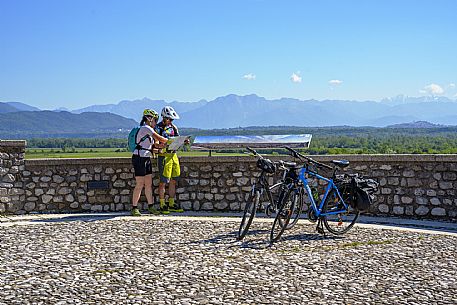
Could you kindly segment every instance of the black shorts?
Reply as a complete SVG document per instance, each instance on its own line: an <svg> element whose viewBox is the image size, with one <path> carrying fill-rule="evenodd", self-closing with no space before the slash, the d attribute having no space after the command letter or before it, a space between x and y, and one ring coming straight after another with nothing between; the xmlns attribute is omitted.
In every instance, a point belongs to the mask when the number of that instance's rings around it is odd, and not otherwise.
<svg viewBox="0 0 457 305"><path fill-rule="evenodd" d="M136 176L144 176L152 174L152 167L151 158L149 157L141 157L133 153L132 158L132 164L134 168L135 177Z"/></svg>

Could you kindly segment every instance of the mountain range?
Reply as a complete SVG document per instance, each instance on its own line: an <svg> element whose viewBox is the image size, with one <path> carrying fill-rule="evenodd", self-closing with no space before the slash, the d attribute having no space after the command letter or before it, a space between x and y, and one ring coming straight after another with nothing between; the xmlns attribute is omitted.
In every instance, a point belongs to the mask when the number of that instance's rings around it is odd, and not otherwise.
<svg viewBox="0 0 457 305"><path fill-rule="evenodd" d="M401 95L393 98L385 99L380 102L368 101L328 100L321 101L315 100L303 100L288 98L269 100L253 94L242 96L232 94L209 101L203 100L194 103L184 102L174 102L168 103L162 100L153 100L145 98L140 100L122 101L117 104L103 105L96 105L72 111L79 114L86 111L109 112L138 120L143 109L150 108L160 111L165 105L170 105L180 114L181 119L176 123L180 126L207 129L258 126L336 126L344 125L384 127L390 125L416 121L427 121L434 124L451 125L457 125L457 101L442 97L409 97Z"/></svg>
<svg viewBox="0 0 457 305"><path fill-rule="evenodd" d="M269 100L254 94L242 96L231 94L209 101L203 100L196 102L167 102L163 100L154 100L147 98L129 101L125 100L116 104L94 105L69 112L56 110L53 118L49 113L37 119L47 125L47 120L59 121L58 116L69 120L69 114L82 115L86 113L98 113L96 122L100 124L105 120L113 123L113 114L119 121L119 125L113 124L111 128L120 129L125 128L134 121L139 121L143 110L147 108L152 108L159 112L166 105L172 106L180 115L181 119L176 122L177 126L205 129L226 128L256 126L301 126L308 127L331 126L365 126L382 127L416 121L426 121L433 124L448 125L457 125L457 101L443 97L409 97L401 95L393 98L384 99L379 102L373 101L327 100L304 100L285 98ZM36 113L28 115L37 116L40 112L38 108L16 102L0 103L0 130L8 129L6 121L13 122L9 117L14 117L14 113L26 111ZM87 128L93 130L97 127L88 123ZM124 122L121 117L132 119ZM77 116L73 119L79 120Z"/></svg>
<svg viewBox="0 0 457 305"><path fill-rule="evenodd" d="M169 103L163 100L154 100L147 98L142 98L144 99L130 101L128 100L123 100L116 104L96 105L89 106L84 108L78 109L72 111L73 113L94 112L108 112L120 115L137 120L141 120L141 115L144 109L149 108L154 109L160 113L160 110L165 106L171 106L179 113L185 113L205 106L208 102L204 100L196 102L173 102Z"/></svg>

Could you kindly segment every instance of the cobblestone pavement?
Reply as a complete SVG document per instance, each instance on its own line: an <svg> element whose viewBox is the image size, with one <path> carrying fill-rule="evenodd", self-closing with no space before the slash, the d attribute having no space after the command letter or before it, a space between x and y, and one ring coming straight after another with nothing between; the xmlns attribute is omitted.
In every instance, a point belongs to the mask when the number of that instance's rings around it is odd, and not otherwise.
<svg viewBox="0 0 457 305"><path fill-rule="evenodd" d="M442 235L383 229L357 227L342 237L317 235L312 225L303 223L286 232L282 241L270 247L267 241L270 222L254 222L251 233L242 242L234 240L239 221L181 220L141 217L141 219L124 218L107 220L57 222L23 226L19 225L0 227L0 304L368 304L455 304L457 285L457 235Z"/></svg>

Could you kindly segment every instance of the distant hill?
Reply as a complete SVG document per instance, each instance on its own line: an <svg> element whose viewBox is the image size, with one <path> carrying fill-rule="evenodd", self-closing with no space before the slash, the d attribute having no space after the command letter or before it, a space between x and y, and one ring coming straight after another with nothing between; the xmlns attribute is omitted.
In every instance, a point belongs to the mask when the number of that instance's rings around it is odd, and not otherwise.
<svg viewBox="0 0 457 305"><path fill-rule="evenodd" d="M368 120L367 120L365 125L367 126L386 127L399 124L403 124L405 122L409 122L413 121L417 119L415 116L407 115L386 115L388 116L384 116Z"/></svg>
<svg viewBox="0 0 457 305"><path fill-rule="evenodd" d="M23 111L38 111L41 109L19 102L0 102L0 113L5 113Z"/></svg>
<svg viewBox="0 0 457 305"><path fill-rule="evenodd" d="M19 110L13 106L12 106L7 103L0 102L0 114L3 113L17 112Z"/></svg>
<svg viewBox="0 0 457 305"><path fill-rule="evenodd" d="M415 122L405 123L390 125L386 127L389 128L440 128L445 126L440 124L435 124L425 121L417 121Z"/></svg>
<svg viewBox="0 0 457 305"><path fill-rule="evenodd" d="M31 106L27 104L19 102L7 102L9 105L14 107L19 111L39 111L42 110L36 107Z"/></svg>
<svg viewBox="0 0 457 305"><path fill-rule="evenodd" d="M88 112L80 114L75 114L68 112L40 111L25 111L21 112L13 112L0 114L0 138L41 137L67 136L71 137L78 136L84 137L85 134L96 135L107 135L117 133L127 134L130 129L139 123L134 120L110 113L106 113Z"/></svg>

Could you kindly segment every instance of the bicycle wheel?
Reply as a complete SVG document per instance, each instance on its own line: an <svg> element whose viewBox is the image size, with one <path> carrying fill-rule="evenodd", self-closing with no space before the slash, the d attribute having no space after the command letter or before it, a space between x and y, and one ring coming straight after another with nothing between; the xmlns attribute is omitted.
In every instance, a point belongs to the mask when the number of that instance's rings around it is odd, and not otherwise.
<svg viewBox="0 0 457 305"><path fill-rule="evenodd" d="M287 227L289 223L293 211L295 207L295 202L293 194L296 193L290 189L283 199L279 206L279 209L272 226L270 234L270 242L273 243L279 240L281 236Z"/></svg>
<svg viewBox="0 0 457 305"><path fill-rule="evenodd" d="M239 240L243 239L246 235L253 220L259 203L260 197L260 192L256 190L253 196L252 193L245 207L243 216L239 229L238 234L238 238Z"/></svg>
<svg viewBox="0 0 457 305"><path fill-rule="evenodd" d="M294 209L292 212L291 219L286 227L287 230L292 228L298 221L302 212L303 207L304 203L303 198L303 190L299 188L298 193L293 191L294 203L295 201Z"/></svg>
<svg viewBox="0 0 457 305"><path fill-rule="evenodd" d="M339 187L339 191L344 201L349 207L346 209L336 191L333 189L330 191L325 201L323 208L323 213L332 213L332 211L343 211L340 213L331 214L327 215L323 218L324 224L328 231L334 234L340 235L345 233L351 229L359 216L360 213L361 212L351 206L352 202L351 195L351 186L348 184Z"/></svg>

